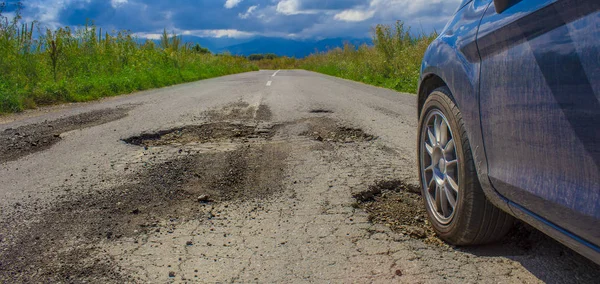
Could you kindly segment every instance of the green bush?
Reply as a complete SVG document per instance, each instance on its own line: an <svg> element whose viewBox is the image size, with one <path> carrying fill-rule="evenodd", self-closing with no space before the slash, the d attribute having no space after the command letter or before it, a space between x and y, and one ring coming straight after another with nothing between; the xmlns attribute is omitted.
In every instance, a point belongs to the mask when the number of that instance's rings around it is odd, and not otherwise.
<svg viewBox="0 0 600 284"><path fill-rule="evenodd" d="M204 54L209 54L211 53L209 49L202 47L197 43L197 44L192 47L192 50L197 53Z"/></svg>
<svg viewBox="0 0 600 284"><path fill-rule="evenodd" d="M263 54L253 54L249 56L248 55L248 59L251 61L256 61L263 60L265 58Z"/></svg>
<svg viewBox="0 0 600 284"><path fill-rule="evenodd" d="M327 52L314 54L297 63L300 68L384 87L404 92L415 93L417 89L418 80L421 62L428 45L436 38L438 34L423 35L416 37L409 35L410 28L406 28L402 22L398 21L394 28L386 25L377 25L373 31L373 46L364 45L357 48L347 43L343 48L334 49Z"/></svg>

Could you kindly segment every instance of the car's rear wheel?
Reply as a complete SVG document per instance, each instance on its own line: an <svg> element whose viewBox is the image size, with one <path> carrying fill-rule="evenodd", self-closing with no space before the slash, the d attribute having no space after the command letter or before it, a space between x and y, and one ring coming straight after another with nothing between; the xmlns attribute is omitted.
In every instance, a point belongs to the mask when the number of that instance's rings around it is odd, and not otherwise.
<svg viewBox="0 0 600 284"><path fill-rule="evenodd" d="M444 240L455 245L468 245L488 243L500 239L509 231L514 221L513 217L497 208L487 200L477 177L471 150L460 111L451 98L450 90L446 87L441 87L431 92L424 104L419 122L418 148L418 159L422 192L425 205L431 224L438 235Z"/></svg>

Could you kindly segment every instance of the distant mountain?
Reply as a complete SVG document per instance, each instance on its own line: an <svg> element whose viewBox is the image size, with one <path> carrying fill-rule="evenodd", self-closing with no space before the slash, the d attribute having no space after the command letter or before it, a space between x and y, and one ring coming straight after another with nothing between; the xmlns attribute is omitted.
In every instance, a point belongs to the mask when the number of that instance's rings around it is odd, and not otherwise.
<svg viewBox="0 0 600 284"><path fill-rule="evenodd" d="M365 38L360 39L344 38L334 38L319 40L295 40L282 38L260 37L241 39L229 38L225 37L219 38L214 38L190 36L182 36L183 42L195 44L197 43L215 53L219 53L228 52L235 55L240 55L247 56L253 54L260 54L273 53L279 56L284 56L302 58L314 53L327 51L339 47L343 47L345 43L350 43L357 47L364 44L372 45L372 40ZM160 40L155 40L155 43L159 44ZM139 39L140 43L145 40Z"/></svg>
<svg viewBox="0 0 600 284"><path fill-rule="evenodd" d="M188 43L194 44L198 43L203 47L208 48L211 52L215 53L224 48L234 45L242 44L248 42L252 40L252 38L241 39L229 38L226 37L218 38L200 37L183 35L182 38L183 42ZM136 40L140 43L143 43L147 40L143 38L139 38ZM156 44L160 44L160 40L153 40Z"/></svg>
<svg viewBox="0 0 600 284"><path fill-rule="evenodd" d="M313 49L310 53L314 53L316 49L318 52L327 51L339 47L343 47L345 43L349 43L357 47L358 47L364 44L373 45L372 39L365 38L361 39L343 38L329 38L331 39L326 39L315 42Z"/></svg>
<svg viewBox="0 0 600 284"><path fill-rule="evenodd" d="M213 52L219 52L217 51L226 47L241 44L248 42L252 40L252 38L240 39L224 37L218 38L201 37L191 36L181 36L184 42L198 43L203 47L207 48Z"/></svg>
<svg viewBox="0 0 600 284"><path fill-rule="evenodd" d="M315 41L317 40L306 40L302 41L282 38L259 37L247 42L217 49L217 52L230 52L231 54L249 56L247 55L256 54L273 53L282 56L301 58L305 57L313 53L325 51L338 47L342 47L347 42L357 46L364 44L372 45L372 39L366 39L334 38Z"/></svg>

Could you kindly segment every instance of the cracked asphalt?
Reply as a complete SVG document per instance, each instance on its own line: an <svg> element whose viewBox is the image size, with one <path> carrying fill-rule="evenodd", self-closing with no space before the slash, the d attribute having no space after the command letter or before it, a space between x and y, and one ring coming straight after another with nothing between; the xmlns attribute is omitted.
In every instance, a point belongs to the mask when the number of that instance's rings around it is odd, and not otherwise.
<svg viewBox="0 0 600 284"><path fill-rule="evenodd" d="M305 71L287 70L278 72L263 70L132 94L89 103L56 106L0 117L0 146L11 151L0 151L0 166L0 283L419 283L595 283L600 276L600 267L522 223L505 240L493 245L460 248L446 245L432 234L419 202L415 161L416 97Z"/></svg>

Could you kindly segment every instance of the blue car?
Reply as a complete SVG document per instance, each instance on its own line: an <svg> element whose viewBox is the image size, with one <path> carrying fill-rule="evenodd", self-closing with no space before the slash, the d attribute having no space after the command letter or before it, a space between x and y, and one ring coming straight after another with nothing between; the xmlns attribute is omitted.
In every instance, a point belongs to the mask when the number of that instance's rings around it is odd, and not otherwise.
<svg viewBox="0 0 600 284"><path fill-rule="evenodd" d="M511 228L516 218L533 226L600 265L600 0L463 0L458 10L426 52L422 64L418 95L419 118L418 141L418 164L423 197L431 224L441 238L454 245L471 245L493 242L503 237Z"/></svg>

